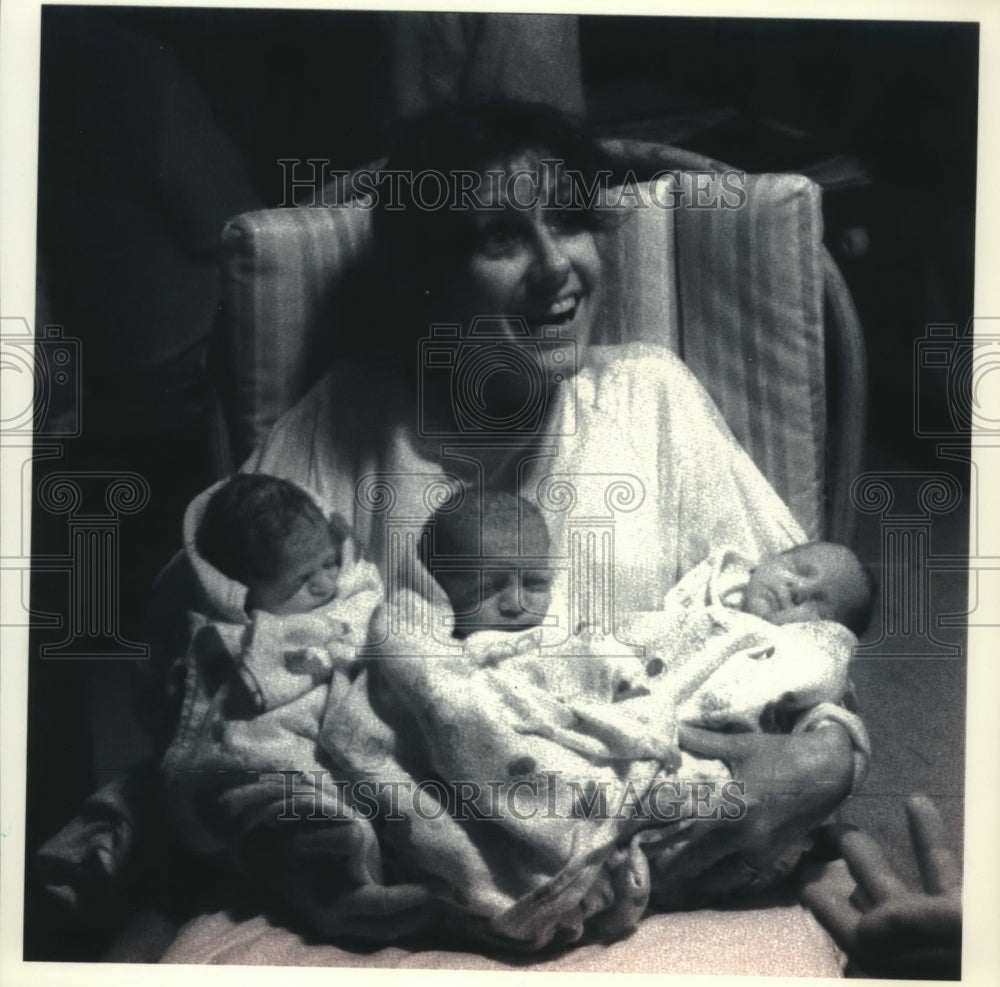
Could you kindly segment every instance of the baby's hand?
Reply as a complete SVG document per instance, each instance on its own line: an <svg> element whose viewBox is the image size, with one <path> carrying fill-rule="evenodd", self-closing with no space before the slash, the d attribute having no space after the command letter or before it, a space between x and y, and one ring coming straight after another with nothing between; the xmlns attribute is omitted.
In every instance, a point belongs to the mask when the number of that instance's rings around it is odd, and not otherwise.
<svg viewBox="0 0 1000 987"><path fill-rule="evenodd" d="M248 690L253 704L259 712L289 703L333 676L333 657L330 653L330 643L334 640L333 633L344 625L339 620L332 623L317 612L277 616L256 610L239 673Z"/></svg>
<svg viewBox="0 0 1000 987"><path fill-rule="evenodd" d="M322 649L314 648L308 648L301 650L286 652L284 659L285 668L294 675L309 676L315 685L330 678L331 674L331 665Z"/></svg>
<svg viewBox="0 0 1000 987"><path fill-rule="evenodd" d="M309 613L291 615L282 617L282 638L289 649L315 647L321 647L337 636L343 636L348 630L347 625L338 620L330 620L314 611Z"/></svg>

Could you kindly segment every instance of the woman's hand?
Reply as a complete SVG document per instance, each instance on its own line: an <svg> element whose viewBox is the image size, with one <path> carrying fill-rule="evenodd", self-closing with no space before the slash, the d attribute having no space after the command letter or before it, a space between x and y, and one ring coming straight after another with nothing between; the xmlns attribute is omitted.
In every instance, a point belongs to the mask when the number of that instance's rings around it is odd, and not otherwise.
<svg viewBox="0 0 1000 987"><path fill-rule="evenodd" d="M667 893L658 896L662 903L669 904L675 899L709 901L753 887L760 872L773 873L785 853L801 842L808 831L821 823L848 794L853 778L853 753L849 735L838 723L825 723L810 731L796 734L724 733L687 726L680 727L679 738L683 750L700 756L722 760L742 789L746 810L739 819L695 823L690 838L701 852L689 852L664 865L656 874L656 884Z"/></svg>
<svg viewBox="0 0 1000 987"><path fill-rule="evenodd" d="M859 969L869 975L900 978L957 979L961 974L961 874L956 858L946 844L944 823L937 809L927 796L915 795L906 801L914 853L920 869L923 889L912 889L896 874L878 844L868 835L854 830L840 836L839 841L845 860L805 872L801 897Z"/></svg>

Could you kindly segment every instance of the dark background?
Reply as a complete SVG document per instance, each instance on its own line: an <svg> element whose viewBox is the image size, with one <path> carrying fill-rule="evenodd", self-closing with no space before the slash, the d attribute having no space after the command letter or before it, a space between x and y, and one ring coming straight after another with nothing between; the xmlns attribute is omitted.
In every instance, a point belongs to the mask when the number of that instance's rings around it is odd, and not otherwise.
<svg viewBox="0 0 1000 987"><path fill-rule="evenodd" d="M67 442L61 469L140 472L151 484L151 504L121 524L121 631L129 640L141 640L141 614L154 576L178 547L183 507L211 478L205 428L206 364L215 307L192 308L187 277L210 292L215 278L214 238L230 215L283 200L279 158L327 157L343 169L365 163L383 152L377 13L44 7L43 13L39 207L40 313L82 342L83 433ZM584 16L579 19L583 78L590 115L601 132L666 140L748 170L805 171L825 185L826 240L846 277L864 326L871 370L869 468L949 469L913 427L913 346L930 322L965 324L972 313L978 56L978 25ZM111 933L99 919L82 924L41 897L30 876L33 851L68 819L86 795L149 749L132 712L132 662L42 660L37 650L59 632L33 631L29 682L27 959L96 959ZM896 799L882 810L859 798L863 822L899 836L881 812L900 812L897 795L923 783L943 800L960 845L964 662L922 662L910 669L898 662L869 663L858 674L861 705L897 721L935 719L927 745L913 752L916 776L894 761L871 792ZM65 610L65 575L40 573L32 581L33 600L43 610ZM35 506L34 551L65 552L65 526ZM184 138L156 101L178 90L196 93ZM966 551L962 512L940 530L939 550ZM878 563L877 531L861 529L861 555ZM911 741L885 735L883 744L908 753ZM176 186L164 163L178 159L183 180Z"/></svg>

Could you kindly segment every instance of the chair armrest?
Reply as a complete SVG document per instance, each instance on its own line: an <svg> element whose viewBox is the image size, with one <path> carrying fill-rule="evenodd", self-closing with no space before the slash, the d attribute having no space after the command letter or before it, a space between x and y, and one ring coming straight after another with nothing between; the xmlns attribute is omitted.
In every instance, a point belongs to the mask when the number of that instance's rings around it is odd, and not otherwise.
<svg viewBox="0 0 1000 987"><path fill-rule="evenodd" d="M824 251L826 334L828 357L828 425L826 526L828 539L850 545L857 516L850 501L850 487L863 467L867 418L867 361L863 331L849 291L841 273L828 251Z"/></svg>

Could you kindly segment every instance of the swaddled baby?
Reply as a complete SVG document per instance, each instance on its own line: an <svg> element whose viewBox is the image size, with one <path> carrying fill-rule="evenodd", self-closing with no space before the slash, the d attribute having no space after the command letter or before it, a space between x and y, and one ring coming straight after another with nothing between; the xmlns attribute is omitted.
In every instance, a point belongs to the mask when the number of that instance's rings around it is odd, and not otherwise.
<svg viewBox="0 0 1000 987"><path fill-rule="evenodd" d="M336 512L327 517L309 493L285 479L261 474L238 474L211 491L196 528L195 549L200 560L237 586L246 588L242 606L246 619L232 648L239 656L238 671L250 689L258 708L272 707L288 701L329 676L333 661L351 661L358 646L364 644L373 605L380 594L381 584L372 564L353 558L353 542L347 522Z"/></svg>
<svg viewBox="0 0 1000 987"><path fill-rule="evenodd" d="M676 670L690 664L698 670L699 680L687 695L679 694L681 720L719 729L790 730L799 715L822 704L840 704L849 690L847 671L856 641L870 620L873 600L872 576L848 548L825 541L796 546L753 565L732 550L717 551L693 569L666 595L662 611L628 615L621 630L627 640L642 645L648 659L644 675L635 676L622 696L654 692L665 661ZM859 733L857 740L862 749L866 743Z"/></svg>
<svg viewBox="0 0 1000 987"><path fill-rule="evenodd" d="M209 498L197 532L197 547L202 556L226 576L247 586L245 609L248 613L259 609L278 615L304 613L329 603L336 594L344 539L348 532L347 524L337 513L326 519L313 499L305 491L287 480L261 474L238 474L216 489Z"/></svg>
<svg viewBox="0 0 1000 987"><path fill-rule="evenodd" d="M502 492L485 491L478 497L466 490L436 512L426 526L422 541L431 551L424 556L427 567L446 594L454 616L452 637L460 641L479 631L518 632L540 625L549 608L553 573L548 569L549 535L538 508L522 498Z"/></svg>
<svg viewBox="0 0 1000 987"><path fill-rule="evenodd" d="M591 655L571 642L567 647L543 650L543 622L550 609L554 573L550 565L550 538L538 506L512 493L489 490L478 493L468 489L459 492L433 515L424 529L425 564L444 592L452 610L451 638L462 643L467 657L476 666L502 666L502 673L510 677L523 676L524 680L562 699L593 700L605 704L615 696L626 670L621 661L604 654Z"/></svg>
<svg viewBox="0 0 1000 987"><path fill-rule="evenodd" d="M749 571L741 609L778 625L817 619L830 620L842 624L858 636L864 632L871 618L874 595L874 584L871 574L848 547L830 542L813 542L797 546L764 559Z"/></svg>

